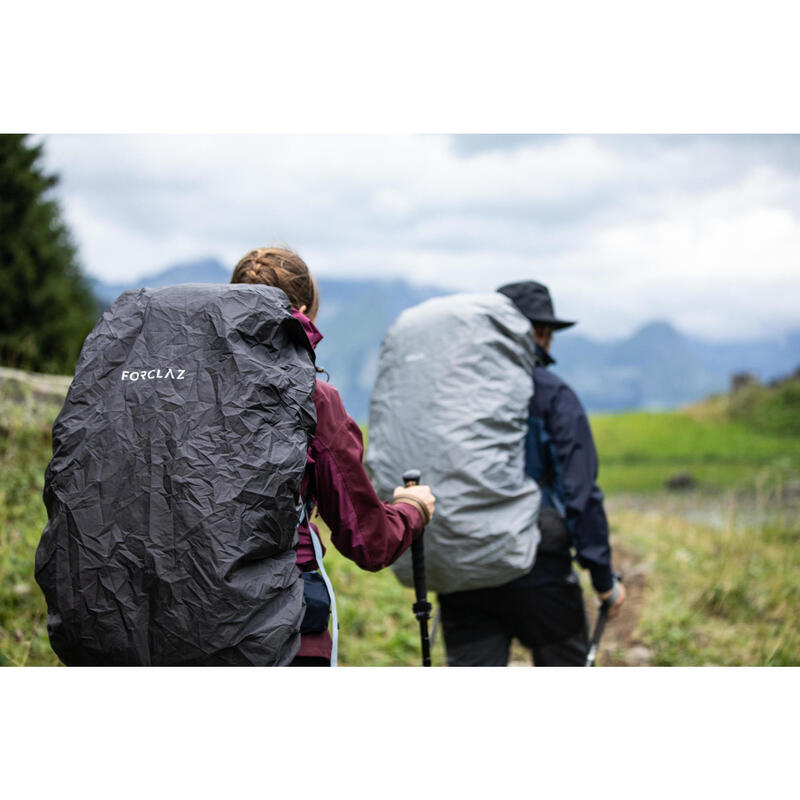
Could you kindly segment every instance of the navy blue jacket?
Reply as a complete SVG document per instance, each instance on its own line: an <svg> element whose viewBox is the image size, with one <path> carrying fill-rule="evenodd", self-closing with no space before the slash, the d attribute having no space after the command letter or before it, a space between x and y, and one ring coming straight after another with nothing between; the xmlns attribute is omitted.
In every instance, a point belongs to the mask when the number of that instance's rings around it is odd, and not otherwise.
<svg viewBox="0 0 800 800"><path fill-rule="evenodd" d="M598 593L612 589L613 582L607 518L604 510L602 493L597 485L598 461L596 449L587 416L575 392L561 379L546 368L555 361L537 344L537 365L534 370L534 393L531 401L528 438L526 444L526 470L537 482L542 490L542 505L556 508L566 518L579 564L590 571L593 586Z"/></svg>

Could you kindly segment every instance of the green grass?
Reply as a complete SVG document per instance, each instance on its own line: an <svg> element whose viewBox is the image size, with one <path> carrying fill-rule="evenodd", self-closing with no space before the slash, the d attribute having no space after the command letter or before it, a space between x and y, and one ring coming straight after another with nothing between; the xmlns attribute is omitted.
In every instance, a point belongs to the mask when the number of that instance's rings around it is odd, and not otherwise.
<svg viewBox="0 0 800 800"><path fill-rule="evenodd" d="M376 573L365 572L340 554L329 542L329 533L323 522L316 518L326 548L325 565L336 593L340 627L339 662L345 666L397 666L420 665L421 659L419 627L412 611L413 591L401 585L389 569ZM444 650L439 635L432 651L432 660L435 666L445 664Z"/></svg>
<svg viewBox="0 0 800 800"><path fill-rule="evenodd" d="M783 519L782 524L739 526L733 509L723 529L693 524L673 514L621 512L613 519L619 537L636 548L651 566L648 590L639 625L640 638L654 652L654 665L800 665L800 526L796 517Z"/></svg>
<svg viewBox="0 0 800 800"><path fill-rule="evenodd" d="M608 494L639 492L640 506L611 515L615 538L651 565L637 634L653 652L656 664L798 664L800 656L800 527L794 514L746 526L726 486L745 490L751 503L780 506L780 487L800 477L800 436L768 434L728 415L695 411L658 414L636 413L593 417L601 464L600 483ZM59 663L46 638L44 600L33 576L34 552L47 519L41 496L44 470L50 457L50 427L58 408L15 396L11 404L0 396L0 665L51 665ZM412 591L400 585L390 570L367 574L330 547L325 562L337 591L341 625L340 662L346 665L418 665L420 658L418 628L411 610ZM668 475L689 470L707 491L694 496L700 507L725 511L730 522L719 528L689 522L666 503L660 489ZM445 663L441 639L433 650L433 664Z"/></svg>
<svg viewBox="0 0 800 800"><path fill-rule="evenodd" d="M600 461L599 483L607 495L638 493L650 498L650 510L621 511L611 518L617 537L652 565L638 635L654 653L655 665L781 665L800 664L800 530L796 514L778 513L787 503L782 491L788 482L800 480L800 436L790 432L800 419L800 408L790 387L772 391L759 387L748 387L744 394L718 398L684 411L661 413L633 413L595 416L592 420ZM679 472L689 472L699 484L692 503L726 521L721 527L692 523L663 500L665 480ZM781 417L768 425L763 411L771 405L781 410ZM768 523L760 512L753 521L753 510L774 509Z"/></svg>
<svg viewBox="0 0 800 800"><path fill-rule="evenodd" d="M729 418L742 421L756 430L765 431L780 435L800 436L800 377L786 380L773 387L769 387L757 384L748 385L725 397L727 414Z"/></svg>
<svg viewBox="0 0 800 800"><path fill-rule="evenodd" d="M50 458L50 421L57 411L51 408L40 414L31 414L29 409L12 409L0 405L0 531L0 665L57 665L58 659L50 648L45 625L46 608L42 594L34 578L34 553L47 519L42 499L44 469Z"/></svg>
<svg viewBox="0 0 800 800"><path fill-rule="evenodd" d="M668 412L660 413L634 412L621 414L592 416L591 422L599 455L600 470L598 482L607 494L624 491L649 492L662 490L667 479L676 473L688 471L696 478L702 488L713 489L751 486L765 466L776 469L786 476L797 473L800 468L800 437L790 437L754 430L743 422L724 419L697 419L685 412Z"/></svg>

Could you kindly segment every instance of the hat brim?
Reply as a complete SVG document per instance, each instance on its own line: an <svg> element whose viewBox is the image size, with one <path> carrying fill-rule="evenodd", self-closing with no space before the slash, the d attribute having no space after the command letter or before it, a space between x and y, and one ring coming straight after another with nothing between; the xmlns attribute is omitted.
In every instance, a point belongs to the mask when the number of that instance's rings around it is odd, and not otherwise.
<svg viewBox="0 0 800 800"><path fill-rule="evenodd" d="M560 330L571 327L576 324L576 321L569 321L561 320L554 318L539 317L530 320L535 326L536 324L549 326L555 330Z"/></svg>

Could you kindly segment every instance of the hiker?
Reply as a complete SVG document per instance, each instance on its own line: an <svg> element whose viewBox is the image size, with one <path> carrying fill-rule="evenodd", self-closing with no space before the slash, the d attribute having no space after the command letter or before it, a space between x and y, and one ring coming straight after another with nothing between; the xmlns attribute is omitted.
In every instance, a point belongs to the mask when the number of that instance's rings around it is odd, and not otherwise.
<svg viewBox="0 0 800 800"><path fill-rule="evenodd" d="M301 494L306 503L315 505L321 517L331 530L331 541L340 552L364 570L377 571L393 563L422 531L433 515L435 498L427 485L403 487L396 486L392 503L381 502L362 467L363 440L360 428L347 413L337 390L327 382L318 379L313 397L317 413L316 432L308 452L306 471L301 486ZM323 336L314 324L319 308L319 295L316 283L307 266L300 256L286 248L257 248L245 255L234 269L231 283L261 284L282 289L292 305L292 314L302 325L314 349ZM331 660L332 642L325 614L325 629L317 632L303 633L299 651L290 666L328 666ZM316 526L306 520L298 527L297 565L304 574L318 569L310 525L316 534Z"/></svg>
<svg viewBox="0 0 800 800"><path fill-rule="evenodd" d="M533 478L526 474L525 449L536 352L530 323L507 297L494 293L456 294L433 298L403 312L385 335L378 360L378 371L370 403L369 440L365 465L379 493L389 496L405 463L414 463L425 481L436 487L436 518L427 526L424 538L426 588L440 595L499 586L531 572L539 540L538 518L541 492ZM409 587L415 583L412 559L404 553L391 568L400 582Z"/></svg>
<svg viewBox="0 0 800 800"><path fill-rule="evenodd" d="M547 368L556 362L550 354L553 333L576 324L556 318L548 288L532 280L504 285L499 289L533 325L536 359L526 447L526 471L539 485L542 495L539 523L541 539L531 572L501 586L439 595L442 627L448 662L452 666L507 665L512 636L532 651L535 666L584 666L589 642L583 597L577 575L572 568L571 545L575 546L577 562L590 572L593 588L601 599L610 601L609 619L617 615L625 599L625 588L612 574L608 527L601 491L596 484L598 468L597 455L587 416L574 390Z"/></svg>
<svg viewBox="0 0 800 800"><path fill-rule="evenodd" d="M377 571L397 558L432 516L434 499L427 487L400 488L402 469L394 480L394 503L381 503L363 471L361 430L349 419L335 390L318 381L313 345L321 338L312 321L318 305L316 287L303 261L289 252L272 250L249 253L237 268L233 284L190 284L123 291L86 338L66 400L53 426L53 456L46 469L43 496L49 517L36 551L35 576L47 602L47 630L52 648L68 666L277 666L297 664L336 664L336 600L323 566L321 542L308 523L314 503L331 527L335 545L362 567Z"/></svg>

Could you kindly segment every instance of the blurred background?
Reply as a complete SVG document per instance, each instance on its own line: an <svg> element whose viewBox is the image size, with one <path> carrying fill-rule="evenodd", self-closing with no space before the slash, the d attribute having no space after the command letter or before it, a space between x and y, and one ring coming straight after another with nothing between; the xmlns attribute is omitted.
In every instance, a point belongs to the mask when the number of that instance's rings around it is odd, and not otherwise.
<svg viewBox="0 0 800 800"><path fill-rule="evenodd" d="M432 296L459 291L491 291L506 281L533 279L549 285L558 316L580 323L554 338L555 370L572 385L590 413L600 456L600 485L606 493L617 569L624 572L631 598L619 620L609 625L599 656L600 664L799 664L800 653L800 313L800 136L649 136L461 135L447 136L246 136L0 135L0 664L57 663L47 643L44 604L32 576L33 552L46 520L40 494L52 427L83 340L105 308L125 289L188 282L227 282L237 260L252 247L278 242L299 251L319 281L321 291L319 363L326 369L354 419L365 422L381 337L402 310ZM331 551L331 575L340 592L343 664L399 664L419 662L410 595L389 573L366 575ZM440 642L433 658L444 663Z"/></svg>

